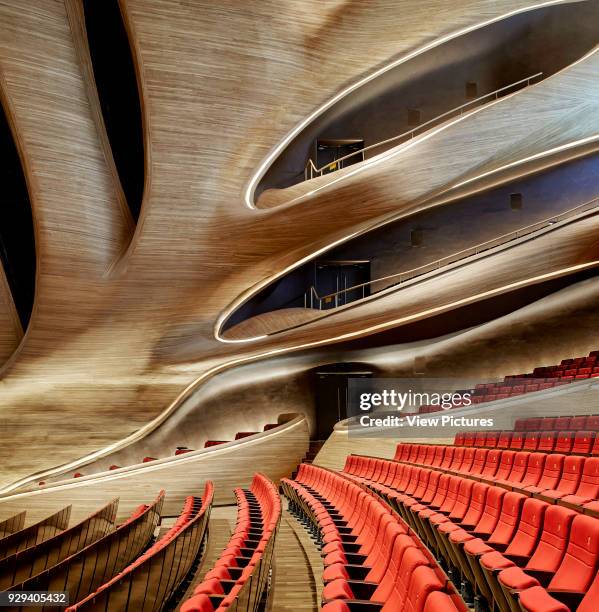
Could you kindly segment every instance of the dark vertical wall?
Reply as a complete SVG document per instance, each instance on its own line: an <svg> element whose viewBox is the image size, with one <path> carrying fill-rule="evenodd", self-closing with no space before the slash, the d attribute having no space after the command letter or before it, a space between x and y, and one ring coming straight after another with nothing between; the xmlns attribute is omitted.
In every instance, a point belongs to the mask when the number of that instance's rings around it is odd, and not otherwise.
<svg viewBox="0 0 599 612"><path fill-rule="evenodd" d="M23 329L27 327L33 306L35 287L36 264L35 241L30 200L20 160L5 113L0 106L0 183L2 192L0 208L0 256L13 298Z"/></svg>
<svg viewBox="0 0 599 612"><path fill-rule="evenodd" d="M127 34L120 10L118 0L83 0L85 19L88 41L95 79L107 132L120 180L133 218L138 219L142 201L144 184L144 151L141 108L134 64Z"/></svg>

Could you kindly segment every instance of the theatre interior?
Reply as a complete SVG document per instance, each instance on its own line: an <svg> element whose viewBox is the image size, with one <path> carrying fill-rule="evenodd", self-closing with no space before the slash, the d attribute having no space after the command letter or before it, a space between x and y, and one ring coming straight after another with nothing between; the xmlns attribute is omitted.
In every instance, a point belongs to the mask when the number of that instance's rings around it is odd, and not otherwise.
<svg viewBox="0 0 599 612"><path fill-rule="evenodd" d="M0 0L0 609L39 612L593 612L599 610L599 0Z"/></svg>

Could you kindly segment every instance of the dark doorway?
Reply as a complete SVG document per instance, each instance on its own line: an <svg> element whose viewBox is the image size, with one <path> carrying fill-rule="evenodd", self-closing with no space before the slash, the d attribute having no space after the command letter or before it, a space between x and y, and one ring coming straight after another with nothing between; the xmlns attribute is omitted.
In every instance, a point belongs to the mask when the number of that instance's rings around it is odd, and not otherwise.
<svg viewBox="0 0 599 612"><path fill-rule="evenodd" d="M314 372L315 380L316 430L316 439L321 440L327 439L331 434L336 423L347 418L348 394L348 379L353 378L372 378L373 372L368 367L358 363L337 363L320 367Z"/></svg>
<svg viewBox="0 0 599 612"><path fill-rule="evenodd" d="M327 174L362 161L365 157L362 151L365 142L361 139L320 139L316 141L316 163L317 169L326 166L322 174Z"/></svg>
<svg viewBox="0 0 599 612"><path fill-rule="evenodd" d="M144 151L141 108L136 74L127 32L122 17L118 0L83 0L86 30L93 71L105 125L119 177L132 217L137 221L141 208L144 184Z"/></svg>
<svg viewBox="0 0 599 612"><path fill-rule="evenodd" d="M343 261L332 261L314 262L314 286L317 294L320 298L310 305L315 308L328 309L344 305L370 295L370 287L367 283L371 280L370 273L370 262L366 260L347 260Z"/></svg>
<svg viewBox="0 0 599 612"><path fill-rule="evenodd" d="M4 270L20 320L23 330L27 328L33 305L35 288L36 260L34 232L31 206L27 186L18 152L5 114L0 106L0 179L3 191L2 206L0 206L0 256Z"/></svg>

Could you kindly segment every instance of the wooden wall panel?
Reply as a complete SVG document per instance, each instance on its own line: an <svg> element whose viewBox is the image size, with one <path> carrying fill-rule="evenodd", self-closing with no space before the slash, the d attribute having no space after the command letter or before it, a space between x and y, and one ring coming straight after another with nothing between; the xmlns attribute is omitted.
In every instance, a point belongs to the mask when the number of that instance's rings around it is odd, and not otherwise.
<svg viewBox="0 0 599 612"><path fill-rule="evenodd" d="M147 180L142 212L133 238L98 123L97 99L89 93L89 74L75 21L63 2L51 0L6 0L0 4L0 69L3 92L14 108L14 124L32 200L38 252L38 279L33 317L23 345L4 371L0 393L4 444L0 445L0 483L5 484L25 475L81 456L121 440L158 416L193 381L246 360L297 348L296 336L245 345L221 343L214 338L215 321L240 294L335 240L398 212L410 210L482 170L595 133L593 56L527 93L500 102L482 113L404 151L391 160L292 205L253 211L243 202L246 186L266 155L302 120L339 91L387 63L461 29L534 4L531 0L470 1L416 0L324 3L313 0L190 1L168 0L120 0L138 65L145 125ZM328 341L324 329L316 325L308 343ZM363 321L357 316L346 328L362 334Z"/></svg>
<svg viewBox="0 0 599 612"><path fill-rule="evenodd" d="M71 522L75 522L89 514L103 502L116 497L120 499L117 521L125 519L137 505L153 500L161 488L167 492L162 514L172 516L178 515L186 496L192 494L201 495L206 480L211 479L215 485L215 504L234 504L233 488L238 487L248 487L254 474L258 469L274 481L289 476L301 461L308 448L308 426L305 418L298 418L276 433L220 449L216 447L205 452L179 456L177 461L156 461L141 468L123 469L105 474L101 477L86 477L59 482L34 491L17 494L0 500L0 521L11 516L14 508L27 508L27 525L72 502Z"/></svg>

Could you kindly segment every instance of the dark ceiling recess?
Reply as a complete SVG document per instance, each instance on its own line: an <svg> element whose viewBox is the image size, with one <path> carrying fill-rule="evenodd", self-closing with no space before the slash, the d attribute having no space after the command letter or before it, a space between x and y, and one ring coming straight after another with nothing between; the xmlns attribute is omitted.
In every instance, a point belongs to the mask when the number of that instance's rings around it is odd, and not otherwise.
<svg viewBox="0 0 599 612"><path fill-rule="evenodd" d="M132 216L137 221L141 208L144 183L144 153L141 108L135 70L127 33L120 9L118 0L83 0L87 36L96 84L107 132L118 173Z"/></svg>
<svg viewBox="0 0 599 612"><path fill-rule="evenodd" d="M0 257L23 329L27 328L33 305L35 286L36 263L35 242L31 206L28 191L19 156L5 113L0 106L0 183L2 187L2 204L0 208Z"/></svg>

